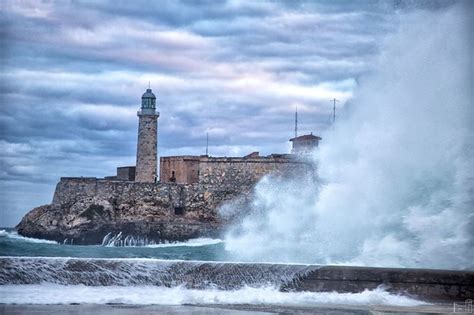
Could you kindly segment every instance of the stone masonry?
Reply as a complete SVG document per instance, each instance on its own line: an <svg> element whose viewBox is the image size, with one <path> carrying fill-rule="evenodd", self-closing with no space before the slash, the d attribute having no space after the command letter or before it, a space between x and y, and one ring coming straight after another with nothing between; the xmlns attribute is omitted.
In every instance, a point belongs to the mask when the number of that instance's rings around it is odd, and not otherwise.
<svg viewBox="0 0 474 315"><path fill-rule="evenodd" d="M135 180L138 182L155 182L157 174L157 122L158 114L143 114L139 113L139 122L138 137L137 152L136 173Z"/></svg>
<svg viewBox="0 0 474 315"><path fill-rule="evenodd" d="M260 156L255 152L254 156L240 157L220 157L198 156L175 156L161 157L160 162L160 183L170 183L191 184L196 183L208 185L229 186L244 186L255 183L263 176L270 173L279 174L293 170L301 170L301 164L308 164L294 155L281 154L277 154L266 156Z"/></svg>
<svg viewBox="0 0 474 315"><path fill-rule="evenodd" d="M139 119L136 166L135 181L140 182L155 182L157 174L157 121L159 114L156 110L156 98L151 89L149 87L141 97L141 109L137 114Z"/></svg>

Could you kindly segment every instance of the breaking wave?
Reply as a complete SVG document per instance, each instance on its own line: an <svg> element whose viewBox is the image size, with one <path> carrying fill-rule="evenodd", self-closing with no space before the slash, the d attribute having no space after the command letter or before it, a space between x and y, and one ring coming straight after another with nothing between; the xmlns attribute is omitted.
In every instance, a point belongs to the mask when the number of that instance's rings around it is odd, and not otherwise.
<svg viewBox="0 0 474 315"><path fill-rule="evenodd" d="M183 242L170 243L152 244L145 246L148 247L152 248L171 247L197 247L213 245L219 244L223 243L223 240L219 239L207 238L197 238L195 239L191 239L187 241Z"/></svg>
<svg viewBox="0 0 474 315"><path fill-rule="evenodd" d="M219 244L224 242L220 239L206 238L200 238L192 239L182 242L164 242L158 243L153 240L148 239L147 237L133 236L130 235L126 236L120 232L116 234L109 233L104 237L102 242L102 246L113 247L146 247L153 248L176 247L196 247L214 245Z"/></svg>
<svg viewBox="0 0 474 315"><path fill-rule="evenodd" d="M318 168L319 178L305 177L287 181L266 177L257 186L246 217L229 229L225 237L225 249L231 253L232 259L250 261L282 261L307 263L459 269L474 269L474 117L472 99L472 54L469 49L469 21L473 3L466 1L448 9L433 12L417 11L400 17L400 30L382 43L380 58L373 72L360 79L354 98L339 113L335 126L324 134L322 144L313 157ZM241 211L228 206L220 213Z"/></svg>
<svg viewBox="0 0 474 315"><path fill-rule="evenodd" d="M343 276L338 268L329 270L316 265L232 263L146 259L107 259L16 257L0 257L0 303L34 304L107 303L180 305L185 304L279 304L289 305L346 304L375 304L413 306L426 303L404 296L387 292L381 285L388 271L382 273L374 271L371 279L376 282L371 290L366 289L358 293L315 292L308 291L310 281L316 281L319 290L324 287L323 283L331 273L335 278L342 277L346 280L365 276L358 274L351 275L349 271ZM464 275L453 275L458 281Z"/></svg>
<svg viewBox="0 0 474 315"><path fill-rule="evenodd" d="M17 232L13 231L12 232L4 230L0 230L0 237L3 237L13 239L20 241L28 242L33 243L41 243L54 244L58 244L57 242L49 240L40 239L25 237L18 234Z"/></svg>
<svg viewBox="0 0 474 315"><path fill-rule="evenodd" d="M90 286L162 286L169 287L183 285L187 288L200 289L213 288L229 290L249 286L253 287L270 286L277 288L290 288L297 284L299 280L310 272L318 270L320 266L312 265L256 264L166 260L140 258L136 259L62 258L20 257L0 257L0 285L17 284L29 284L51 283L63 285L73 285L82 284Z"/></svg>
<svg viewBox="0 0 474 315"><path fill-rule="evenodd" d="M247 286L236 290L226 291L214 289L199 290L193 289L186 289L181 286L171 288L150 286L120 287L121 286L95 287L80 285L37 284L39 285L6 285L0 286L0 303L13 304L69 304L73 303L96 304L117 303L147 305L217 304L249 304L254 305L267 304L291 306L295 305L316 306L320 304L379 305L413 306L426 304L426 303L400 295L390 294L382 289L368 290L358 293L343 293L329 292L325 293L307 292L281 292L273 287L256 288Z"/></svg>

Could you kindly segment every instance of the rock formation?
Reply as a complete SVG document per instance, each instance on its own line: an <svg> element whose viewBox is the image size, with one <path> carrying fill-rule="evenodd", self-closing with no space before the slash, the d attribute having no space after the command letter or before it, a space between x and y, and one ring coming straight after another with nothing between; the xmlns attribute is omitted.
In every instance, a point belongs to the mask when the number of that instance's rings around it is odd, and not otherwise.
<svg viewBox="0 0 474 315"><path fill-rule="evenodd" d="M115 181L92 178L62 178L57 185L52 203L35 208L25 215L17 227L19 234L30 237L48 239L76 244L101 244L104 237L109 233L144 238L156 242L165 241L180 241L192 238L205 236L214 237L220 233L224 220L217 215L217 208L226 201L246 198L251 191L251 186L229 187L220 187L197 184L190 185L180 184L164 184Z"/></svg>

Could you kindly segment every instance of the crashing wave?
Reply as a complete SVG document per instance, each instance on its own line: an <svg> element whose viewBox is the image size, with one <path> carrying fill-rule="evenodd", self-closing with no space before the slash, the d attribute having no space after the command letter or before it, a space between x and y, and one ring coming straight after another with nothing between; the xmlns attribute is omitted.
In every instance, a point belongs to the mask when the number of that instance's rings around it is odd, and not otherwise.
<svg viewBox="0 0 474 315"><path fill-rule="evenodd" d="M277 288L290 288L295 286L299 280L310 272L318 270L319 266L309 265L225 263L215 262L163 260L144 258L138 259L56 258L28 257L2 257L0 261L0 285L17 284L32 284L51 283L63 285L112 286L162 286L169 287L182 286L195 289L206 289L210 288L227 290L238 289L246 286L255 287L271 286Z"/></svg>
<svg viewBox="0 0 474 315"><path fill-rule="evenodd" d="M44 257L0 257L0 287L18 285L22 287L34 285L51 284L63 286L81 286L101 287L105 292L116 287L150 287L180 288L194 290L217 290L234 291L248 288L261 289L271 288L276 291L287 292L328 292L335 291L340 293L359 292L366 290L384 289L388 292L441 301L466 299L473 295L472 285L474 278L474 272L466 271L400 269L292 264L249 263L192 261L147 259L54 258Z"/></svg>
<svg viewBox="0 0 474 315"><path fill-rule="evenodd" d="M4 230L0 230L0 237L4 237L6 238L18 240L26 242L37 243L55 244L59 244L55 241L26 237L19 235L17 232L13 231L12 232Z"/></svg>
<svg viewBox="0 0 474 315"><path fill-rule="evenodd" d="M265 304L282 305L293 305L316 306L320 304L375 305L415 306L426 304L426 303L404 296L391 294L381 288L355 293L319 292L281 292L273 287L254 288L250 287L244 287L238 290L226 291L211 289L204 290L186 289L180 286L171 288L146 286L124 287L117 286L107 287L93 287L80 285L68 286L53 284L42 284L40 285L8 285L0 286L0 303L13 304L69 304L73 303L96 304L119 303L127 304L154 305L215 304L238 304L261 305Z"/></svg>
<svg viewBox="0 0 474 315"><path fill-rule="evenodd" d="M147 237L133 236L130 235L124 236L122 232L115 234L111 232L104 237L102 242L102 246L113 247L149 247L153 248L172 247L197 247L202 246L215 245L224 242L220 239L206 238L201 238L191 239L187 241L183 242L169 242L157 243L156 241L148 239Z"/></svg>

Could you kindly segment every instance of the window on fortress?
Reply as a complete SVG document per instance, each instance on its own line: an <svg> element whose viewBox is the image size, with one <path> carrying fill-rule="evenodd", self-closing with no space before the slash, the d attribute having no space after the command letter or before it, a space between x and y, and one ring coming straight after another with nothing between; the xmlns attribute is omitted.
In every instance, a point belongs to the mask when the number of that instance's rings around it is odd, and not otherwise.
<svg viewBox="0 0 474 315"><path fill-rule="evenodd" d="M170 182L175 182L176 181L175 172L176 171L172 171L171 177L170 178Z"/></svg>
<svg viewBox="0 0 474 315"><path fill-rule="evenodd" d="M184 215L184 207L174 207L174 214L177 215Z"/></svg>

